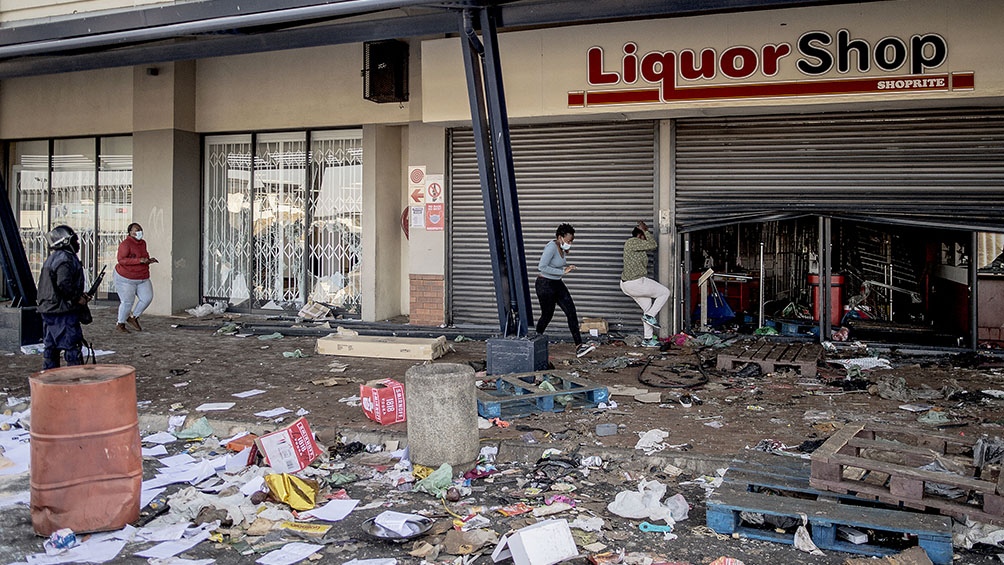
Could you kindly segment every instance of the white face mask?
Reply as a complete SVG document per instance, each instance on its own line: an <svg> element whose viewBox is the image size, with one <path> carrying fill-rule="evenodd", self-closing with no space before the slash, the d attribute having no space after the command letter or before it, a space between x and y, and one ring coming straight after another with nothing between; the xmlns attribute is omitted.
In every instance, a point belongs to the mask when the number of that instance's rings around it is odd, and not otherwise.
<svg viewBox="0 0 1004 565"><path fill-rule="evenodd" d="M135 239L140 240L144 239L143 238L143 231L141 230L137 231L134 234Z"/></svg>
<svg viewBox="0 0 1004 565"><path fill-rule="evenodd" d="M567 251L571 249L572 245L571 243L564 242L562 243L561 244L561 249Z"/></svg>

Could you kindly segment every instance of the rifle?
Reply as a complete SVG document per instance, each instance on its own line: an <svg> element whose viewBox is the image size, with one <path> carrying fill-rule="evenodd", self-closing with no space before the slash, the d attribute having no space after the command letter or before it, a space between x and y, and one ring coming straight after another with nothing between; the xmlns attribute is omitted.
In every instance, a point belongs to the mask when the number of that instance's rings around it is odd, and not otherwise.
<svg viewBox="0 0 1004 565"><path fill-rule="evenodd" d="M106 265L102 267L102 268L99 274L95 279L93 283L85 294L89 297L93 299L99 287L103 280L105 273Z"/></svg>

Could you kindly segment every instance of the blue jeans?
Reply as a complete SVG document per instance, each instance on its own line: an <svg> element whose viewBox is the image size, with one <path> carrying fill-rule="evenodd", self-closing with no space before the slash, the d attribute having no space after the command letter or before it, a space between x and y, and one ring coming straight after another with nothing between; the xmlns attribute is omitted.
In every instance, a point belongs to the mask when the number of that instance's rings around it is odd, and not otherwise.
<svg viewBox="0 0 1004 565"><path fill-rule="evenodd" d="M153 297L153 289L151 279L129 279L121 276L117 271L113 271L113 278L120 302L117 319L117 323L125 323L128 317L132 316L137 318L142 314L152 301Z"/></svg>
<svg viewBox="0 0 1004 565"><path fill-rule="evenodd" d="M60 364L60 351L63 351L67 366L82 365L83 361L81 348L83 337L77 313L66 313L64 314L42 314L44 328L43 347L43 370L58 368Z"/></svg>

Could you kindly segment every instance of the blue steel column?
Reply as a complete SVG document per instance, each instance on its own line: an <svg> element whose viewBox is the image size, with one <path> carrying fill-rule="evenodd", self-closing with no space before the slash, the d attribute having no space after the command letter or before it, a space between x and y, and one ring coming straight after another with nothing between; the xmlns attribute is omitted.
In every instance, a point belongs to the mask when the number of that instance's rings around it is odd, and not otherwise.
<svg viewBox="0 0 1004 565"><path fill-rule="evenodd" d="M484 44L479 41L474 29L473 12L465 9L461 22L465 66L486 219L499 315L500 330L505 337L526 337L531 319L531 306L522 234L501 72L498 51L495 17L489 10L480 10L480 20Z"/></svg>

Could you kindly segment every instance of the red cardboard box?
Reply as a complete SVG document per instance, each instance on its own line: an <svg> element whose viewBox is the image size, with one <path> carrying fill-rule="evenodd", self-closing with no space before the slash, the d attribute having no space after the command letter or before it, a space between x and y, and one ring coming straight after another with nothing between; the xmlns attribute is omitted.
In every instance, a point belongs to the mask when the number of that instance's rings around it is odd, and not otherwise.
<svg viewBox="0 0 1004 565"><path fill-rule="evenodd" d="M360 394L363 411L367 417L383 425L399 423L406 421L406 410L404 390L403 384L392 379L384 379L369 382L360 386Z"/></svg>
<svg viewBox="0 0 1004 565"><path fill-rule="evenodd" d="M307 466L320 455L320 449L314 439L314 435L305 418L301 417L286 427L255 439L255 445L265 458L266 464L279 473L296 473Z"/></svg>

